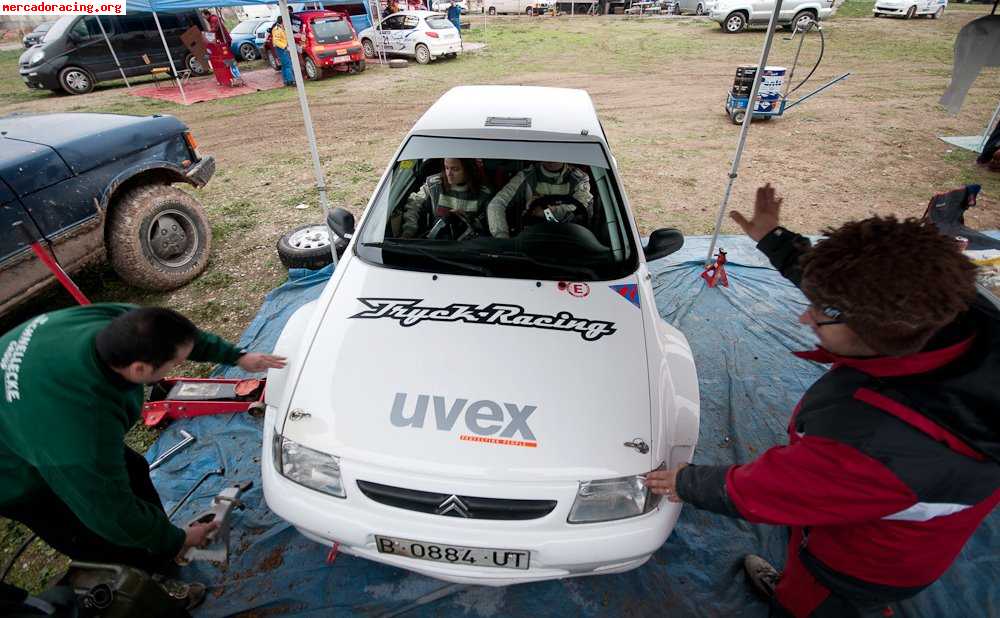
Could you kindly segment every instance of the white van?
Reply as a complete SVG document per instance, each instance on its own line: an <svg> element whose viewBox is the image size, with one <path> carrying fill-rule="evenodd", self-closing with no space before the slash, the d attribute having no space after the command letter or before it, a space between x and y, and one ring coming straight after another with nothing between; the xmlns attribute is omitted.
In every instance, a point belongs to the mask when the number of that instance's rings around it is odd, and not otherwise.
<svg viewBox="0 0 1000 618"><path fill-rule="evenodd" d="M532 15L545 12L548 8L550 3L546 1L536 0L484 0L483 4L485 12L491 15L502 14L521 14Z"/></svg>

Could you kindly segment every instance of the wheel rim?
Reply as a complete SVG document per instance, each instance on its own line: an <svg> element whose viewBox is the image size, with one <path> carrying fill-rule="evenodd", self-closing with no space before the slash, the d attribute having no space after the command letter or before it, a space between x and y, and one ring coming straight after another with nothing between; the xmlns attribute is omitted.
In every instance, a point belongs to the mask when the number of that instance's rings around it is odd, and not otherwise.
<svg viewBox="0 0 1000 618"><path fill-rule="evenodd" d="M293 232L288 239L288 244L296 249L303 250L309 250L323 248L328 248L330 245L330 233L328 228L324 225L313 225Z"/></svg>
<svg viewBox="0 0 1000 618"><path fill-rule="evenodd" d="M417 60L422 63L429 61L429 52L426 47L421 46L417 48Z"/></svg>
<svg viewBox="0 0 1000 618"><path fill-rule="evenodd" d="M276 56L273 52L268 52L268 61L273 69L277 70L279 67Z"/></svg>
<svg viewBox="0 0 1000 618"><path fill-rule="evenodd" d="M241 53L246 60L251 60L255 59L256 55L253 45L246 43L241 47Z"/></svg>
<svg viewBox="0 0 1000 618"><path fill-rule="evenodd" d="M906 16L908 18L912 18L915 14L915 7L911 6L908 10Z"/></svg>
<svg viewBox="0 0 1000 618"><path fill-rule="evenodd" d="M366 40L363 45L366 57L371 58L375 56L373 44L369 41Z"/></svg>
<svg viewBox="0 0 1000 618"><path fill-rule="evenodd" d="M71 89L78 92L84 92L89 89L90 85L89 78L83 71L74 69L66 73L64 77L67 86Z"/></svg>
<svg viewBox="0 0 1000 618"><path fill-rule="evenodd" d="M727 21L727 29L733 32L739 31L742 27L742 18L738 16L732 16Z"/></svg>
<svg viewBox="0 0 1000 618"><path fill-rule="evenodd" d="M813 20L810 14L805 14L801 16L796 21L796 29L803 29L807 28L809 23Z"/></svg>
<svg viewBox="0 0 1000 618"><path fill-rule="evenodd" d="M317 74L317 70L315 65L311 59L307 59L305 63L306 73L308 78L312 79L316 79Z"/></svg>
<svg viewBox="0 0 1000 618"><path fill-rule="evenodd" d="M702 15L703 13L703 6L700 4L698 4L696 8L696 15Z"/></svg>
<svg viewBox="0 0 1000 618"><path fill-rule="evenodd" d="M194 55L190 55L187 62L189 70L196 74L201 74L203 70L202 64Z"/></svg>
<svg viewBox="0 0 1000 618"><path fill-rule="evenodd" d="M496 11L494 7L491 7L489 11L490 16L491 15L495 15L496 13Z"/></svg>
<svg viewBox="0 0 1000 618"><path fill-rule="evenodd" d="M201 243L194 220L185 213L175 209L166 209L157 214L148 229L146 243L154 260L162 265L173 268L185 266L198 251Z"/></svg>

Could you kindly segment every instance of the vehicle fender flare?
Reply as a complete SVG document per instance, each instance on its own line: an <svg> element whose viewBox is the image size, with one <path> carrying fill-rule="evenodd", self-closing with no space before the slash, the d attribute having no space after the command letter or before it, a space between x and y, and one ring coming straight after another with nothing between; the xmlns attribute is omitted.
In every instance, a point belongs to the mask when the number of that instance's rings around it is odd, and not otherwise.
<svg viewBox="0 0 1000 618"><path fill-rule="evenodd" d="M661 431L669 430L671 438L669 451L664 448L662 436L657 439L659 455L669 468L690 461L698 441L700 424L700 395L697 377L697 369L688 343L680 332L656 315L652 321L655 325L655 336L670 368L663 381L669 383L669 387L665 392L661 390L659 401L653 402L655 412L662 418ZM673 410L673 419L669 418L669 410Z"/></svg>
<svg viewBox="0 0 1000 618"><path fill-rule="evenodd" d="M305 304L294 312L285 325L274 346L273 354L286 357L287 363L283 369L272 369L267 372L264 400L269 412L279 412L278 431L283 421L282 407L287 396L286 387L291 379L293 383L301 368L301 362L306 354L313 333L308 327L312 316L319 303L315 300Z"/></svg>
<svg viewBox="0 0 1000 618"><path fill-rule="evenodd" d="M177 182L182 182L195 186L197 185L191 178L187 177L183 168L173 163L165 161L147 161L124 170L115 176L108 184L99 198L99 205L105 211L116 197L136 185L157 183L164 184L173 184Z"/></svg>

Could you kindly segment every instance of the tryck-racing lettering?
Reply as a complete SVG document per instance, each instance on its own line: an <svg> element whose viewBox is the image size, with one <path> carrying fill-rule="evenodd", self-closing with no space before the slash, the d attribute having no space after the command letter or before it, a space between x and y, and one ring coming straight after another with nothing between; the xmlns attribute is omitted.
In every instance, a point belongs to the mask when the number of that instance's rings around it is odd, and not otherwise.
<svg viewBox="0 0 1000 618"><path fill-rule="evenodd" d="M465 427L475 436L487 437L499 434L498 439L484 440L474 439L474 436L459 436L463 441L522 446L537 446L535 436L528 423L528 419L538 408L534 405L519 405L512 403L501 403L490 400L479 400L469 403L469 399L459 397L449 402L444 396L420 394L415 396L396 392L390 414L390 422L397 427L407 427L422 428L428 420L428 407L432 401L434 407L433 426L440 431L451 431L460 416L464 415ZM408 398L412 403L407 405Z"/></svg>
<svg viewBox="0 0 1000 618"><path fill-rule="evenodd" d="M554 315L535 314L526 312L525 308L517 305L495 303L484 305L453 303L445 307L433 307L419 306L423 299L369 298L357 298L367 309L350 317L361 319L392 319L398 321L402 327L411 327L424 321L459 322L544 329L579 333L585 341L594 341L617 332L613 322L580 318L567 311L561 311Z"/></svg>

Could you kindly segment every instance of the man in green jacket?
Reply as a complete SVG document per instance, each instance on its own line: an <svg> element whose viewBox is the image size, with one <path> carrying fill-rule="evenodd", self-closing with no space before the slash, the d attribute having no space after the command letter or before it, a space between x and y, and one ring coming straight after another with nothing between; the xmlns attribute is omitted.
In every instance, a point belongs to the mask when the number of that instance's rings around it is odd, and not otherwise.
<svg viewBox="0 0 1000 618"><path fill-rule="evenodd" d="M167 572L176 556L189 547L203 545L213 525L196 525L183 529L170 524L151 480L146 459L123 444L124 436L140 417L144 396L143 385L157 382L186 360L236 365L251 373L284 366L284 358L267 354L243 352L217 336L198 330L186 317L168 309L117 304L93 304L41 314L0 337L0 371L2 378L0 409L0 515L24 523L52 547L74 560L124 564L154 572Z"/></svg>

